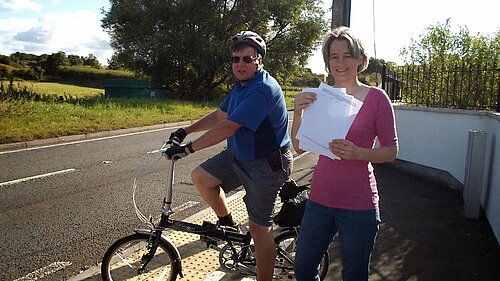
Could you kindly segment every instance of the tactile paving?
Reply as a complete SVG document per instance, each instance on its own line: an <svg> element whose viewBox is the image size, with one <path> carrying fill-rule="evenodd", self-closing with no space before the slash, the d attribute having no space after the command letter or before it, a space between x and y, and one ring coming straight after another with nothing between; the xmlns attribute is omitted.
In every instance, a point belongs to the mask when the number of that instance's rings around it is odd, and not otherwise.
<svg viewBox="0 0 500 281"><path fill-rule="evenodd" d="M185 253L181 253L184 278L182 279L191 280L203 280L220 267L218 259L219 255L219 252L215 250L207 248L205 243L199 240L199 235L194 235L198 245L195 248L194 253L191 251ZM229 200L228 205L234 219L237 223L244 224L248 224L248 217L243 200L244 192L239 192ZM203 215L198 217L192 222L196 224L202 224L205 220L216 224L217 217L211 209ZM181 236L188 234L191 236L193 234L177 231L174 231L167 236L176 246L180 245L186 239Z"/></svg>
<svg viewBox="0 0 500 281"><path fill-rule="evenodd" d="M180 231L168 230L164 235L179 249L182 260L182 271L184 275L183 281L202 281L209 277L212 273L220 268L219 261L219 252L213 249L207 248L206 243L200 240L199 235ZM242 199L246 192L242 191L235 194L228 201L228 205L231 211L234 220L241 225L248 225L248 216L245 204ZM209 208L201 213L185 220L185 221L201 225L205 220L216 224L217 218L214 211ZM126 280L157 280L161 273L153 272L147 276L141 275ZM139 257L143 254L137 251L126 258L132 261L135 257ZM94 275L84 280L100 280L98 275ZM112 266L115 268L126 266L122 261Z"/></svg>

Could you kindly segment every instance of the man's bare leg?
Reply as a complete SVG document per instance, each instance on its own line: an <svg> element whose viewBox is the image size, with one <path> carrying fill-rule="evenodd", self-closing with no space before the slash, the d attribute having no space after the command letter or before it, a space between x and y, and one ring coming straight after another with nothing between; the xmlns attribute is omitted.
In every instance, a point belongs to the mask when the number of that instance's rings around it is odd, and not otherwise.
<svg viewBox="0 0 500 281"><path fill-rule="evenodd" d="M260 281L271 281L273 278L274 269L276 254L276 250L273 236L272 227L267 227L259 225L250 220L249 225L250 231L254 240L256 261L257 263L257 279Z"/></svg>
<svg viewBox="0 0 500 281"><path fill-rule="evenodd" d="M193 183L197 188L204 199L215 212L218 217L224 217L230 214L230 213L223 190L221 190L220 186L222 182L199 166L193 170L191 175Z"/></svg>

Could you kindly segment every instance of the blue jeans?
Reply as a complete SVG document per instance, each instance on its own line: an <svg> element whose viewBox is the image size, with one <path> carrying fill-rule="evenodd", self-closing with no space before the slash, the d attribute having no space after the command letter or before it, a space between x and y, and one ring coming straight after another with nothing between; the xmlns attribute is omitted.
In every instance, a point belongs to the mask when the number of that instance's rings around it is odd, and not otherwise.
<svg viewBox="0 0 500 281"><path fill-rule="evenodd" d="M318 268L324 254L338 231L339 235L341 256L343 266L342 275L344 281L357 280L368 280L370 259L375 243L375 239L379 229L380 217L378 209L370 210L351 210L331 208L309 201L308 200L302 222L297 244L297 254L294 267L295 276L298 281L303 281L320 280L318 274Z"/></svg>

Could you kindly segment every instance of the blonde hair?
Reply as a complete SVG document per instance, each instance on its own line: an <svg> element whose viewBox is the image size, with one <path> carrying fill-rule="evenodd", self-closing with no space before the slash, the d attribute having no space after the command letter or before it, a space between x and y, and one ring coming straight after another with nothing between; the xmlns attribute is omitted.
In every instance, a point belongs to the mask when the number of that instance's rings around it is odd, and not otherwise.
<svg viewBox="0 0 500 281"><path fill-rule="evenodd" d="M328 32L324 38L322 49L322 51L326 72L330 73L329 61L330 55L330 46L334 40L346 40L349 46L351 54L354 58L363 58L363 62L358 66L357 72L359 73L365 70L368 66L368 59L364 48L360 40L353 36L351 31L348 27L340 26Z"/></svg>

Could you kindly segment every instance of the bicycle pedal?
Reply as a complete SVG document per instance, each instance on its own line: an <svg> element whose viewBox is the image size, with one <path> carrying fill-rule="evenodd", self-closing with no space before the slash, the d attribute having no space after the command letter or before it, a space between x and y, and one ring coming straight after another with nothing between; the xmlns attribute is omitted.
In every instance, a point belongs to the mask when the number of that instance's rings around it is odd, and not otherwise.
<svg viewBox="0 0 500 281"><path fill-rule="evenodd" d="M236 225L234 226L218 226L219 229L224 230L230 232L241 234L243 234L240 228L240 225Z"/></svg>

